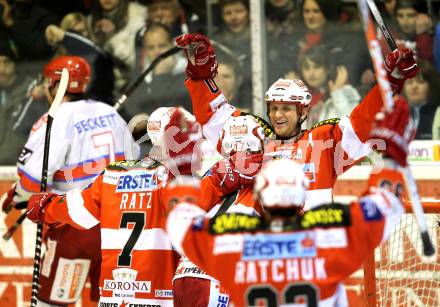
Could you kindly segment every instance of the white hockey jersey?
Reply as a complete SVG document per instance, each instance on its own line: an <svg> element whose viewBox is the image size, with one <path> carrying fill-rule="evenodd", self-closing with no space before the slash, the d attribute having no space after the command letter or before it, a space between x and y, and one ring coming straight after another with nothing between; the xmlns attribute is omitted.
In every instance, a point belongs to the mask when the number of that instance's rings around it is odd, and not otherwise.
<svg viewBox="0 0 440 307"><path fill-rule="evenodd" d="M85 187L95 179L105 168L110 163L117 160L138 158L139 152L139 147L134 141L125 121L121 117L112 107L106 104L92 100L80 100L71 102L63 102L58 110L52 126L48 171L48 190L57 193L62 194L76 187ZM40 182L41 178L47 117L47 112L33 125L30 135L18 159L17 165L19 178L16 189L17 195L15 201L24 201L33 193L40 191Z"/></svg>

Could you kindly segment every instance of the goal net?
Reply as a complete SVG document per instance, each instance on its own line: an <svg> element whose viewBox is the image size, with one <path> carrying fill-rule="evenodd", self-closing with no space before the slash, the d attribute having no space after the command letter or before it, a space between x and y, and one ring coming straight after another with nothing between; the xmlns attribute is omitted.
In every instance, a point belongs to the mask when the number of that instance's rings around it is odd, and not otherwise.
<svg viewBox="0 0 440 307"><path fill-rule="evenodd" d="M374 261L370 260L370 266L374 266L374 271L371 267L368 274L366 270L365 281L366 288L371 287L375 293L373 300L368 305L373 306L424 306L428 307L435 306L440 306L440 265L439 261L440 233L440 203L431 203L424 206L427 223L432 240L436 249L436 253L429 257L423 256L423 249L418 226L414 216L407 207L407 213L403 215L400 222L395 228L390 238L374 251Z"/></svg>

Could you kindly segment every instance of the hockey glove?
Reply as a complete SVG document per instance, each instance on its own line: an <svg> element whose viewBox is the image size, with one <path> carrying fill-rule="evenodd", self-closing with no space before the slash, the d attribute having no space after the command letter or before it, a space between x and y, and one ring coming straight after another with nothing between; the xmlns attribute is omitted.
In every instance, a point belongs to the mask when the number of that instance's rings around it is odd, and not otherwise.
<svg viewBox="0 0 440 307"><path fill-rule="evenodd" d="M10 190L4 193L0 198L0 202L2 207L2 211L5 213L9 213L13 208L19 210L24 209L28 206L26 201L21 201L17 203L14 199L17 195L16 188L16 184L13 184Z"/></svg>
<svg viewBox="0 0 440 307"><path fill-rule="evenodd" d="M186 69L186 73L187 77L196 80L211 79L215 77L217 73L218 64L216 58L215 51L207 37L198 33L193 34L184 34L176 38L176 45L184 49L188 62Z"/></svg>
<svg viewBox="0 0 440 307"><path fill-rule="evenodd" d="M174 176L181 175L186 175L191 176L197 172L200 168L201 162L201 156L199 147L202 136L200 125L196 122L190 119L185 118L184 114L180 108L177 108L175 112L172 115L168 124L165 128L164 139L166 154L169 158L165 163L166 165Z"/></svg>
<svg viewBox="0 0 440 307"><path fill-rule="evenodd" d="M263 154L255 154L237 153L232 155L230 159L225 159L218 162L211 168L210 174L224 195L231 193L239 189L243 186L253 184L254 178L261 168L263 160Z"/></svg>
<svg viewBox="0 0 440 307"><path fill-rule="evenodd" d="M38 193L40 194L35 194L31 196L28 202L28 204L26 212L27 218L31 220L32 222L37 223L42 222L44 219L45 209L50 202L51 202L52 198L57 196L57 194L53 193Z"/></svg>
<svg viewBox="0 0 440 307"><path fill-rule="evenodd" d="M416 76L418 72L418 67L415 59L411 50L406 48L397 49L390 53L386 56L384 65L387 72L388 79L394 93L401 93L405 80L412 78Z"/></svg>
<svg viewBox="0 0 440 307"><path fill-rule="evenodd" d="M384 112L386 111L381 112L377 115L376 124L371 133L371 138L381 139L385 141L386 147L384 154L385 157L390 157L401 166L406 167L407 165L408 146L415 135L415 126L410 116L409 106L404 99L401 97L395 101L394 108L390 113Z"/></svg>

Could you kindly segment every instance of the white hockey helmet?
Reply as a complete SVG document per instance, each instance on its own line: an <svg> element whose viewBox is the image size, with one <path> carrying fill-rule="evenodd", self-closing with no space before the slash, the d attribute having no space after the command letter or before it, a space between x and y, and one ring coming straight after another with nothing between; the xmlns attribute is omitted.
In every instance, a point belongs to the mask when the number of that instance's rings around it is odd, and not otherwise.
<svg viewBox="0 0 440 307"><path fill-rule="evenodd" d="M235 152L259 152L263 150L265 136L263 128L260 125L252 116L248 115L243 115L245 116L230 117L223 126L217 146L218 151L226 155L230 155Z"/></svg>
<svg viewBox="0 0 440 307"><path fill-rule="evenodd" d="M259 200L261 204L266 210L275 209L285 209L293 207L303 208L306 196L306 191L309 185L309 181L303 171L302 166L290 159L280 159L278 160L272 160L264 163L262 168L256 177L254 187L254 196Z"/></svg>
<svg viewBox="0 0 440 307"><path fill-rule="evenodd" d="M162 142L163 143L165 128L168 125L173 114L177 109L177 107L161 107L152 112L148 120L147 127L147 132L150 139L153 145L161 147L163 146ZM184 112L185 118L192 121L196 121L194 116L183 108L178 107Z"/></svg>
<svg viewBox="0 0 440 307"><path fill-rule="evenodd" d="M297 106L299 110L300 116L300 122L304 121L308 113L309 106L312 100L312 96L308 88L301 79L279 79L274 83L272 84L266 93L265 100L267 104L274 103L278 103L293 104Z"/></svg>

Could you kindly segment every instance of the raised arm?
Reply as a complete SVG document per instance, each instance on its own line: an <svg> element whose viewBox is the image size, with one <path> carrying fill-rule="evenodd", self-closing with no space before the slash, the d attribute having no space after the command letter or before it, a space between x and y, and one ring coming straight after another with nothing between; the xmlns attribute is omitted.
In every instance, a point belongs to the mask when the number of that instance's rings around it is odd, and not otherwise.
<svg viewBox="0 0 440 307"><path fill-rule="evenodd" d="M217 63L215 51L207 37L200 34L184 34L176 39L177 45L184 49L188 60L186 70L186 74L188 78L185 83L191 97L194 114L197 120L202 126L203 133L208 140L213 144L217 144L221 129L228 118L235 113L240 113L234 107L229 104L226 98L213 80L217 73Z"/></svg>

